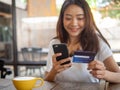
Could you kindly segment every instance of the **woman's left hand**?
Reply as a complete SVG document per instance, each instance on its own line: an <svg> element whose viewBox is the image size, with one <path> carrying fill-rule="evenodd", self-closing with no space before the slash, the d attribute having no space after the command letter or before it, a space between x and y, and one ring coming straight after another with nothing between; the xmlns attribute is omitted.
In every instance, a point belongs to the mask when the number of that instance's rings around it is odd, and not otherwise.
<svg viewBox="0 0 120 90"><path fill-rule="evenodd" d="M88 64L88 70L90 70L90 73L95 77L99 79L104 79L106 72L106 68L103 62L101 62L97 60L94 60Z"/></svg>

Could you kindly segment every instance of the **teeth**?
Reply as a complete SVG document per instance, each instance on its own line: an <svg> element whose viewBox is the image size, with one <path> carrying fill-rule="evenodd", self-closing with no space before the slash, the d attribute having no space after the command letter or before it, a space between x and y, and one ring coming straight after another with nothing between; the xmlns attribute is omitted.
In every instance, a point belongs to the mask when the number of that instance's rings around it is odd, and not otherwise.
<svg viewBox="0 0 120 90"><path fill-rule="evenodd" d="M72 29L72 31L77 31L77 29Z"/></svg>

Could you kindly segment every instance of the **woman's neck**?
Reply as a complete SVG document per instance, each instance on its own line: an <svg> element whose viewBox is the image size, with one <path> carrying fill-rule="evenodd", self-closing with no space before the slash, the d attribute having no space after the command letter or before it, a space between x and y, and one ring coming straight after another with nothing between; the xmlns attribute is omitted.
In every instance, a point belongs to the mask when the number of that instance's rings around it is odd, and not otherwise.
<svg viewBox="0 0 120 90"><path fill-rule="evenodd" d="M77 37L71 37L68 42L68 46L69 44L73 44L73 45L79 42L80 43Z"/></svg>
<svg viewBox="0 0 120 90"><path fill-rule="evenodd" d="M68 45L69 54L72 55L74 54L74 51L79 50L81 50L80 40L79 42L78 38L70 38L70 40L69 40L67 45Z"/></svg>

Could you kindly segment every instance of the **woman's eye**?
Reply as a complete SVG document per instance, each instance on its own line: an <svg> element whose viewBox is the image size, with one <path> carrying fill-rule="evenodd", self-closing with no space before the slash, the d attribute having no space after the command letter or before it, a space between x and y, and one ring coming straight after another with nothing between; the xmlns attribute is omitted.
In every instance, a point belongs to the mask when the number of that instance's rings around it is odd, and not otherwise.
<svg viewBox="0 0 120 90"><path fill-rule="evenodd" d="M78 20L83 20L85 18L78 18Z"/></svg>
<svg viewBox="0 0 120 90"><path fill-rule="evenodd" d="M71 20L71 18L64 18L67 20Z"/></svg>

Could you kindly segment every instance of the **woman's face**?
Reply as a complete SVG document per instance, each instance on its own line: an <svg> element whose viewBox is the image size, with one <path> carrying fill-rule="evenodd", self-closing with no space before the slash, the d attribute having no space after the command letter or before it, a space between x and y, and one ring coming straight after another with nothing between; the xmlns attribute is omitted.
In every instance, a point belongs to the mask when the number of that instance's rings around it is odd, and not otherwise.
<svg viewBox="0 0 120 90"><path fill-rule="evenodd" d="M69 7L65 10L63 20L64 27L68 33L70 37L78 37L84 28L85 22L84 12L82 8L76 5L69 5L71 6L67 6Z"/></svg>

